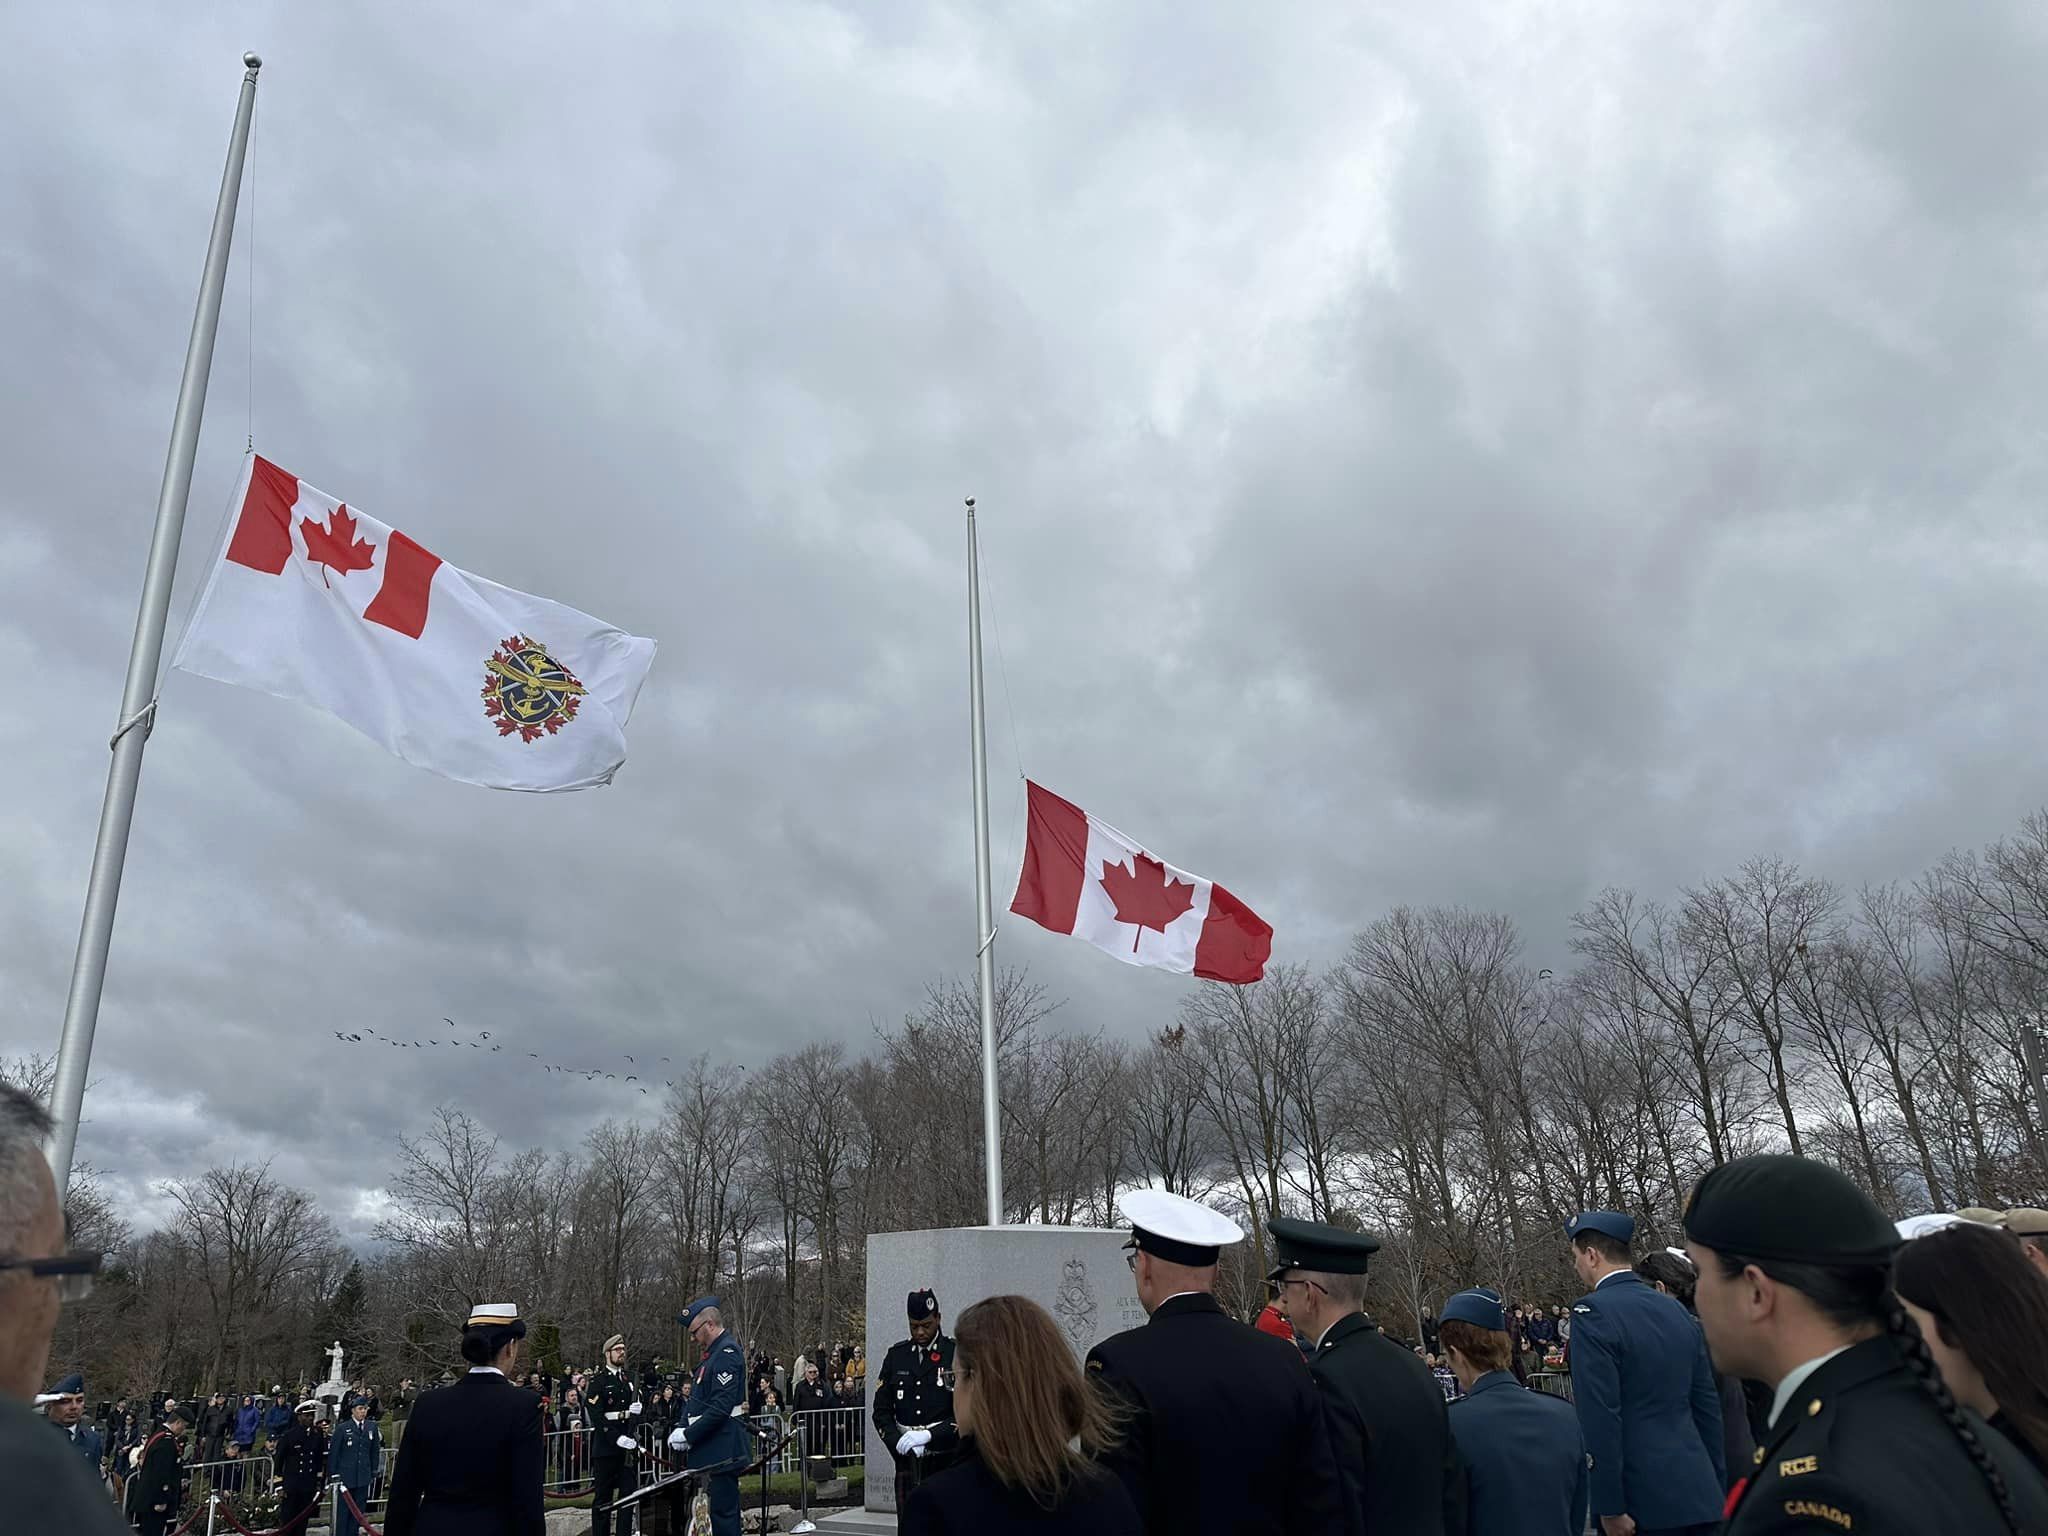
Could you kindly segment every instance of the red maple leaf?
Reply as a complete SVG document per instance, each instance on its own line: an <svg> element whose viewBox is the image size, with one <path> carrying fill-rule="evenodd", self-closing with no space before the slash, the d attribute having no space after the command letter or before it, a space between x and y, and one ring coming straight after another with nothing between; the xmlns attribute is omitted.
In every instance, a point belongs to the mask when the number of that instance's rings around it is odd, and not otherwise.
<svg viewBox="0 0 2048 1536"><path fill-rule="evenodd" d="M1144 930L1148 928L1164 933L1169 925L1192 908L1195 887L1185 881L1167 881L1164 865L1138 852L1134 869L1105 860L1100 882L1115 907L1116 921L1134 924L1137 928L1132 951L1136 952Z"/></svg>
<svg viewBox="0 0 2048 1536"><path fill-rule="evenodd" d="M308 518L301 521L300 529L305 539L309 561L323 566L323 583L328 585L328 570L340 573L371 568L374 545L357 539L357 522L343 504L337 508L324 527Z"/></svg>

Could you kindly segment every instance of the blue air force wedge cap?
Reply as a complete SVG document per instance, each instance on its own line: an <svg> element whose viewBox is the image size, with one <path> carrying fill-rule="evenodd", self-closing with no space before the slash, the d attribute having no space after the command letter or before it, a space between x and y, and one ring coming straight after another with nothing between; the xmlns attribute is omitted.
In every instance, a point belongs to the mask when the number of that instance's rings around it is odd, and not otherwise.
<svg viewBox="0 0 2048 1536"><path fill-rule="evenodd" d="M1625 1213L1601 1210L1581 1211L1566 1224L1567 1238L1575 1238L1583 1232L1597 1232L1625 1246L1633 1241L1635 1224L1633 1218Z"/></svg>
<svg viewBox="0 0 2048 1536"><path fill-rule="evenodd" d="M1498 1292L1488 1288L1475 1288L1456 1293L1446 1300L1439 1322L1462 1321L1488 1331L1505 1331L1503 1298Z"/></svg>
<svg viewBox="0 0 2048 1536"><path fill-rule="evenodd" d="M715 1295L705 1295L694 1299L688 1303L684 1313L678 1315L677 1321L687 1327L693 1326L699 1315L704 1311L721 1307L721 1298Z"/></svg>

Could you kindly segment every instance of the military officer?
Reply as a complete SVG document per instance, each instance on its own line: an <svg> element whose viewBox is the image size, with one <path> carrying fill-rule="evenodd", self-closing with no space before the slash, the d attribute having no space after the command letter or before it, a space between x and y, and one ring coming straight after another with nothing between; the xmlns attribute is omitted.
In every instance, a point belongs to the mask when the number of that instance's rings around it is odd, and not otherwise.
<svg viewBox="0 0 2048 1536"><path fill-rule="evenodd" d="M1512 1346L1499 1293L1485 1288L1457 1293L1445 1303L1439 1336L1465 1395L1448 1407L1449 1425L1462 1467L1469 1536L1582 1536L1588 1519L1589 1475L1583 1440L1572 1406L1560 1398L1523 1388L1511 1374Z"/></svg>
<svg viewBox="0 0 2048 1536"><path fill-rule="evenodd" d="M180 1441L192 1423L192 1412L173 1403L165 1405L163 1425L150 1436L139 1454L139 1467L130 1483L130 1510L137 1520L141 1536L161 1536L175 1522L182 1496Z"/></svg>
<svg viewBox="0 0 2048 1536"><path fill-rule="evenodd" d="M46 1415L50 1422L60 1429L97 1478L101 1475L104 1452L104 1442L100 1433L92 1424L83 1421L85 1385L82 1375L75 1373L56 1383L45 1397L47 1401Z"/></svg>
<svg viewBox="0 0 2048 1536"><path fill-rule="evenodd" d="M368 1419L369 1401L368 1397L357 1397L350 1404L347 1417L336 1427L330 1446L329 1463L334 1477L339 1480L360 1509L371 1502L374 1484L381 1468L382 1442L379 1427ZM343 1506L342 1531L345 1536L356 1536L369 1530Z"/></svg>
<svg viewBox="0 0 2048 1536"><path fill-rule="evenodd" d="M1131 1415L1122 1442L1103 1459L1123 1480L1151 1536L1215 1530L1250 1536L1349 1530L1321 1399L1297 1348L1230 1317L1213 1296L1221 1248L1243 1237L1235 1222L1202 1204L1164 1191L1143 1190L1121 1196L1118 1208L1133 1230L1126 1254L1148 1323L1105 1339L1090 1351L1086 1367L1100 1386L1122 1400Z"/></svg>
<svg viewBox="0 0 2048 1536"><path fill-rule="evenodd" d="M746 1411L746 1361L740 1344L723 1325L719 1296L707 1295L694 1299L678 1318L704 1355L684 1409L685 1422L671 1433L669 1447L686 1453L685 1466L704 1473L714 1536L740 1536L739 1476L752 1459L752 1442L743 1422Z"/></svg>
<svg viewBox="0 0 2048 1536"><path fill-rule="evenodd" d="M637 1436L644 1406L626 1371L627 1345L623 1336L616 1334L606 1340L603 1351L605 1365L586 1382L584 1398L594 1430L591 1446L593 1481L593 1536L611 1536L613 1516L610 1506L615 1499L634 1490L633 1458L638 1452ZM618 1515L620 1536L627 1536L634 1522L631 1507Z"/></svg>
<svg viewBox="0 0 2048 1536"><path fill-rule="evenodd" d="M940 1309L933 1291L923 1289L908 1292L906 1307L909 1338L895 1343L887 1352L874 1384L871 1414L876 1430L894 1458L896 1510L903 1511L911 1491L922 1481L959 1461L962 1448L953 1414L954 1340L943 1333Z"/></svg>
<svg viewBox="0 0 2048 1536"><path fill-rule="evenodd" d="M315 1400L304 1400L296 1406L293 1422L284 1432L272 1450L274 1477L282 1482L283 1492L278 1515L280 1525L290 1522L318 1500L326 1469L327 1440L314 1422L321 1405Z"/></svg>
<svg viewBox="0 0 2048 1536"><path fill-rule="evenodd" d="M384 1526L386 1536L545 1536L545 1455L539 1394L513 1385L509 1377L517 1368L526 1326L513 1302L476 1305L462 1330L460 1350L470 1369L452 1385L422 1392L414 1404L394 1463Z"/></svg>
<svg viewBox="0 0 2048 1536"><path fill-rule="evenodd" d="M1921 1335L1892 1290L1890 1268L1898 1234L1873 1201L1839 1171L1799 1156L1761 1155L1738 1159L1706 1173L1692 1193L1684 1218L1688 1252L1699 1273L1695 1302L1717 1365L1729 1374L1766 1382L1775 1392L1754 1471L1730 1495L1726 1536L1824 1532L1854 1536L2048 1531L2048 1490L2020 1452L1951 1397Z"/></svg>
<svg viewBox="0 0 2048 1536"><path fill-rule="evenodd" d="M1574 1403L1591 1463L1591 1507L1605 1536L1709 1532L1716 1526L1723 1496L1723 1437L1719 1394L1701 1330L1680 1302L1647 1286L1632 1270L1630 1249L1635 1223L1626 1213L1583 1211L1567 1223L1575 1270L1589 1291L1572 1306L1571 1363Z"/></svg>
<svg viewBox="0 0 2048 1536"><path fill-rule="evenodd" d="M1353 1531L1410 1533L1414 1536L1442 1536L1460 1491L1442 1390L1424 1360L1385 1337L1363 1312L1367 1262L1380 1245L1375 1238L1325 1224L1277 1217L1267 1223L1277 1261L1268 1278L1281 1311L1304 1338L1316 1341L1308 1362L1324 1402L1337 1476Z"/></svg>

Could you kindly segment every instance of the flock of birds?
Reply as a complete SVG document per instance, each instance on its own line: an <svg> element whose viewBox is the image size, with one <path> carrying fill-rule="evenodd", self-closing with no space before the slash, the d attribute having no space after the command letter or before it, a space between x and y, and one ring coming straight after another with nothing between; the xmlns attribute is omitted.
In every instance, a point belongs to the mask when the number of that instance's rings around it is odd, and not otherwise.
<svg viewBox="0 0 2048 1536"><path fill-rule="evenodd" d="M477 1030L474 1039L444 1038L429 1032L425 1038L405 1039L384 1034L365 1025L360 1031L333 1030L336 1041L350 1044L369 1044L408 1050L445 1049L453 1053L465 1047L477 1051L500 1052L504 1050L502 1042L493 1041L490 1030ZM646 1096L650 1090L643 1082L641 1071L648 1073L646 1084L654 1083L651 1066L643 1068L632 1054L623 1055L624 1063L638 1070L625 1073L610 1071L600 1067L572 1066L543 1059L537 1051L526 1051L525 1056L537 1064L542 1071L568 1077L581 1077L587 1082L609 1081L638 1086L638 1092ZM454 1020L444 1017L441 1022L458 1031L462 1029ZM673 1080L663 1078L660 1085L670 1089L675 1087ZM656 1064L671 1065L671 1058L662 1055Z"/></svg>

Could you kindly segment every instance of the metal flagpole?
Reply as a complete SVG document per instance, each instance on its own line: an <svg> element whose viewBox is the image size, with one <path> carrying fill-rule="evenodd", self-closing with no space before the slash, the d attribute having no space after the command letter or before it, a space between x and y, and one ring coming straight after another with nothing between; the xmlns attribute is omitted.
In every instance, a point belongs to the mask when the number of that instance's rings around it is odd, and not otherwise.
<svg viewBox="0 0 2048 1536"><path fill-rule="evenodd" d="M979 947L977 953L982 1044L983 1104L988 1225L1001 1226L1004 1210L993 961L994 926L989 849L989 813L975 499L966 499L968 540L971 722L976 850L976 887Z"/></svg>
<svg viewBox="0 0 2048 1536"><path fill-rule="evenodd" d="M153 721L161 652L208 383L261 59L248 52L179 390L119 715L66 1007L51 1102L55 1123L47 1153L60 1198L67 1188L145 744Z"/></svg>

